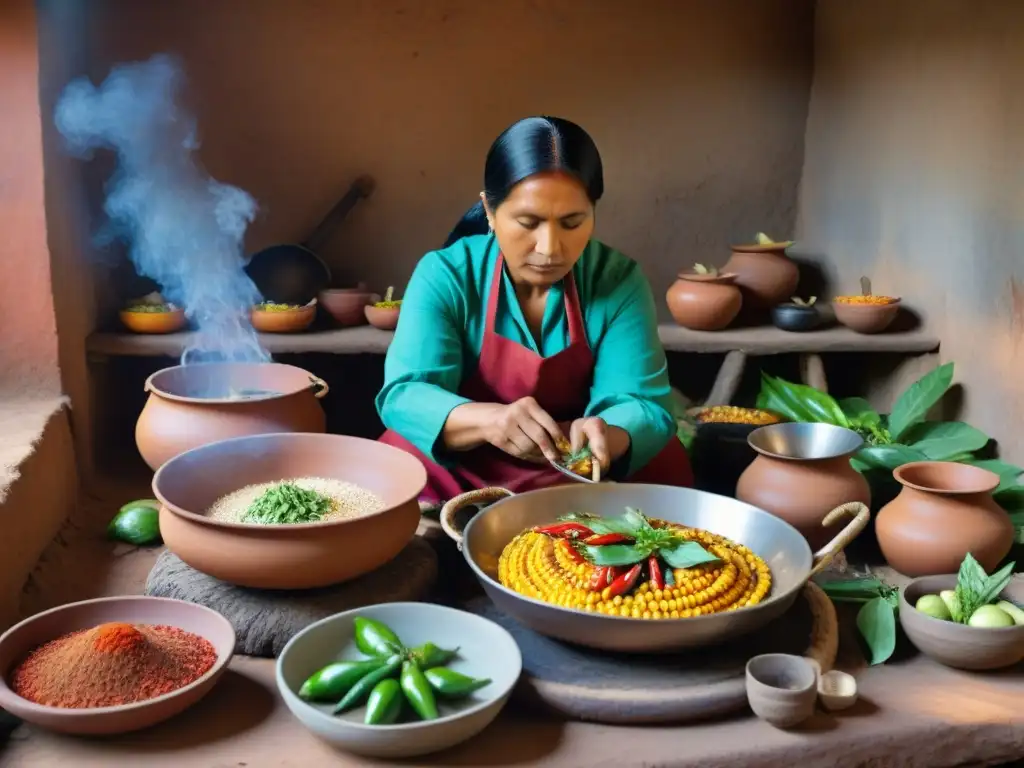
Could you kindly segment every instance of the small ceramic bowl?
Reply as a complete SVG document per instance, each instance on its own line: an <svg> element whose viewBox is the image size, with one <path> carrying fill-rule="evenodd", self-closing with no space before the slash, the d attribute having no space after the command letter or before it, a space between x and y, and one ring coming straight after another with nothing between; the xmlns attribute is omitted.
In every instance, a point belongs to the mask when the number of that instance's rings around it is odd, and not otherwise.
<svg viewBox="0 0 1024 768"><path fill-rule="evenodd" d="M321 292L319 296L319 303L334 319L342 327L364 325L368 320L363 308L380 300L379 294L372 293L361 288L353 289L332 289Z"/></svg>
<svg viewBox="0 0 1024 768"><path fill-rule="evenodd" d="M815 329L821 324L822 318L820 312L816 306L803 306L795 304L781 304L771 309L773 324L780 329L791 332L805 332Z"/></svg>
<svg viewBox="0 0 1024 768"><path fill-rule="evenodd" d="M473 614L429 603L388 603L350 610L314 623L295 635L280 653L276 665L276 682L281 695L292 714L318 737L340 749L363 756L390 759L419 756L443 750L474 737L495 719L505 704L522 671L522 656L514 639L502 626ZM459 656L447 666L454 671L477 678L490 678L492 682L460 702L439 702L440 718L430 721L413 720L385 726L364 724L365 707L360 707L338 716L332 715L332 705L311 704L299 698L297 691L311 674L334 660L364 658L353 640L353 626L356 615L381 621L391 627L408 648L431 642L442 648L459 648Z"/></svg>
<svg viewBox="0 0 1024 768"><path fill-rule="evenodd" d="M810 661L802 657L788 654L762 654L749 660L746 667L746 687L748 702L755 715L778 728L790 728L800 724L812 716L818 692L817 688L818 668Z"/></svg>
<svg viewBox="0 0 1024 768"><path fill-rule="evenodd" d="M832 670L819 676L817 688L818 692L818 699L824 708L831 711L838 711L849 708L857 701L858 695L857 683L853 675L837 670Z"/></svg>
<svg viewBox="0 0 1024 768"><path fill-rule="evenodd" d="M0 636L0 707L25 721L49 730L78 735L108 735L140 730L168 719L195 704L209 692L225 669L234 652L236 637L231 624L217 612L194 603L166 598L139 596L124 596L71 603L39 613L12 627ZM120 706L83 709L67 709L36 704L17 695L6 683L10 673L34 648L68 633L93 627L109 622L175 626L203 637L213 645L217 653L217 659L212 668L196 681L178 690L146 701Z"/></svg>
<svg viewBox="0 0 1024 768"><path fill-rule="evenodd" d="M171 310L164 312L137 312L122 310L119 314L120 320L125 327L134 333L147 334L165 334L177 332L184 328L186 324L186 317L183 309L170 304Z"/></svg>
<svg viewBox="0 0 1024 768"><path fill-rule="evenodd" d="M317 299L313 299L307 304L301 307L279 311L268 311L254 307L251 311L250 315L253 326L258 332L267 333L291 333L304 330L312 324L316 316Z"/></svg>
<svg viewBox="0 0 1024 768"><path fill-rule="evenodd" d="M888 304L850 304L833 301L832 305L837 322L849 328L857 333L866 334L880 333L888 328L898 315L901 303L900 298L895 298Z"/></svg>
<svg viewBox="0 0 1024 768"><path fill-rule="evenodd" d="M365 316L370 324L375 327L382 330L393 330L397 327L400 311L400 307L378 307L371 304L364 307Z"/></svg>
<svg viewBox="0 0 1024 768"><path fill-rule="evenodd" d="M963 670L978 671L1005 668L1024 660L1024 625L1001 628L979 628L931 617L913 607L921 596L955 588L957 575L923 576L911 581L900 592L899 620L904 631L917 649L942 665ZM1015 581L1007 587L1000 597L1018 604L1024 604L1024 584Z"/></svg>

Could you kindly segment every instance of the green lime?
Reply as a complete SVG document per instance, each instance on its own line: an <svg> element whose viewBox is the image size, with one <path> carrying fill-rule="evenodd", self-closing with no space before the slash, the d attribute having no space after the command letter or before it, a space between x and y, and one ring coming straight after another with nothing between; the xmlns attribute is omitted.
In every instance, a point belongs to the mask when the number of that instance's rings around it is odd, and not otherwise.
<svg viewBox="0 0 1024 768"><path fill-rule="evenodd" d="M136 545L144 545L156 543L161 540L159 525L159 502L151 499L144 499L131 502L121 507L119 512L112 520L108 526L107 533L110 538Z"/></svg>
<svg viewBox="0 0 1024 768"><path fill-rule="evenodd" d="M914 607L919 611L934 618L947 621L951 620L951 613L945 601L938 595L923 595L916 603Z"/></svg>

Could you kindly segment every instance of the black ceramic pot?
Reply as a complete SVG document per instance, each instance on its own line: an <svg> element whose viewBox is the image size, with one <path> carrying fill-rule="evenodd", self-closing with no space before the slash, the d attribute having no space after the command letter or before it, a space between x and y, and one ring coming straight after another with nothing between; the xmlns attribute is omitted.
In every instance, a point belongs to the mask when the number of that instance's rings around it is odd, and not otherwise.
<svg viewBox="0 0 1024 768"><path fill-rule="evenodd" d="M805 306L794 304L782 304L772 308L772 319L775 326L783 330L791 332L801 332L813 330L821 324L822 318L818 308L814 306Z"/></svg>
<svg viewBox="0 0 1024 768"><path fill-rule="evenodd" d="M697 425L690 453L696 488L733 498L739 477L757 455L747 442L747 437L759 425L720 423L711 422Z"/></svg>

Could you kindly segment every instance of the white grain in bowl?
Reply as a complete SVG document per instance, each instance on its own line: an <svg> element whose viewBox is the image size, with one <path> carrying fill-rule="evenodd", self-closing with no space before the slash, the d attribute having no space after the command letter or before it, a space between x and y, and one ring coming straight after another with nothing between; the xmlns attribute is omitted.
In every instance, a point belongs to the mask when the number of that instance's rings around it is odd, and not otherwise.
<svg viewBox="0 0 1024 768"><path fill-rule="evenodd" d="M207 511L207 517L219 522L242 523L245 512L267 490L282 483L290 483L298 487L319 493L333 500L332 509L320 521L352 520L383 510L385 506L383 500L370 491L355 484L335 479L311 477L283 479L271 482L249 485L224 496L217 500Z"/></svg>

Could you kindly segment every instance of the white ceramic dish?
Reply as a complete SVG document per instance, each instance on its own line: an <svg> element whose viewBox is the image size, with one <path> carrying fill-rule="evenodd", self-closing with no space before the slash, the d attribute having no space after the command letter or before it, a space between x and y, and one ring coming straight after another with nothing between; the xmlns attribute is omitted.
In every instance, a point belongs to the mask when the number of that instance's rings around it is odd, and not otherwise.
<svg viewBox="0 0 1024 768"><path fill-rule="evenodd" d="M855 678L850 674L837 670L833 670L818 676L818 698L824 708L831 711L840 711L852 706L858 699L858 690Z"/></svg>
<svg viewBox="0 0 1024 768"><path fill-rule="evenodd" d="M276 680L279 691L290 711L315 735L341 750L369 757L388 758L413 757L443 750L468 740L489 725L503 708L522 670L522 657L516 642L506 630L491 621L467 612L428 603L387 603L347 611L314 623L294 636L279 655L276 666ZM460 673L479 678L490 678L492 682L465 700L441 704L441 717L432 721L419 721L386 726L363 724L364 706L338 716L331 715L333 705L310 704L299 698L297 692L304 681L313 673L332 661L364 658L354 644L353 623L356 615L376 619L390 626L409 648L430 641L443 648L460 648L459 657L447 666Z"/></svg>

